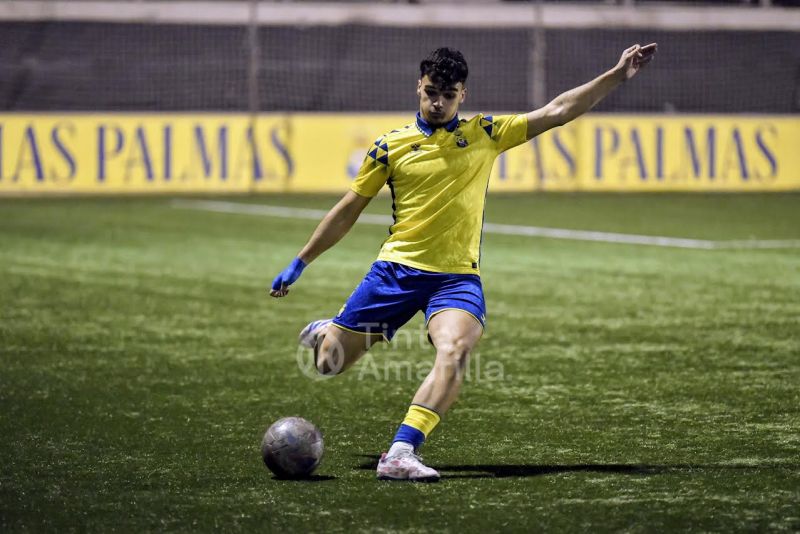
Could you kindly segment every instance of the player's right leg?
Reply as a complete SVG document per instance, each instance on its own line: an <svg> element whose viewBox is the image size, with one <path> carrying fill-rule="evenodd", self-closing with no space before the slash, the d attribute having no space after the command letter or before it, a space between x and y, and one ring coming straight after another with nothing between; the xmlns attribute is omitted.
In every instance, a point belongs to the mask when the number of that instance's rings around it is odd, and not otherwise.
<svg viewBox="0 0 800 534"><path fill-rule="evenodd" d="M422 301L414 288L405 287L403 270L391 262L376 261L335 318L311 322L300 334L300 344L314 349L316 366L320 373L328 375L339 374L352 365L378 341L390 341L396 331L420 309Z"/></svg>
<svg viewBox="0 0 800 534"><path fill-rule="evenodd" d="M384 339L381 334L372 334L349 331L338 327L334 324L328 326L325 333L317 343L315 350L315 363L318 371L324 375L336 375L346 370L366 353L372 345Z"/></svg>

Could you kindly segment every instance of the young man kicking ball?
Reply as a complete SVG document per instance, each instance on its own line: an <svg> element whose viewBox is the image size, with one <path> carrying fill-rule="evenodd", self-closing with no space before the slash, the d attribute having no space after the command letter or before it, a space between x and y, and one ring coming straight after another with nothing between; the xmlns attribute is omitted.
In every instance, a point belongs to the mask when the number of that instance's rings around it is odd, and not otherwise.
<svg viewBox="0 0 800 534"><path fill-rule="evenodd" d="M437 49L421 62L418 85L419 111L414 122L382 136L371 146L350 191L329 211L293 262L275 278L270 295L283 298L308 264L340 240L350 229L368 203L387 184L392 194L394 223L376 261L335 318L311 322L300 334L300 343L314 349L316 366L321 374L337 374L347 369L379 341L390 341L395 332L419 311L424 311L429 337L436 350L434 366L419 388L388 452L382 455L377 468L378 479L432 481L440 479L437 471L424 465L416 452L458 396L469 356L483 333L486 311L479 270L485 196L493 162L499 154L587 112L614 89L633 76L654 57L656 43L643 46L635 45L625 50L616 66L588 83L561 94L543 108L525 114L494 116L478 115L468 120L460 119L457 111L466 98L467 65L461 52L447 48Z"/></svg>

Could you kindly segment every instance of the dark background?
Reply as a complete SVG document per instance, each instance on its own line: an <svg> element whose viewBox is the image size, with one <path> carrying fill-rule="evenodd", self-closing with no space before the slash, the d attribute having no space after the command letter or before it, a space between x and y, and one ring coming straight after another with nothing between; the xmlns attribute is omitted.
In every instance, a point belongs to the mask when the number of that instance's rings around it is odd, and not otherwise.
<svg viewBox="0 0 800 534"><path fill-rule="evenodd" d="M0 22L0 110L11 111L200 111L246 111L248 107L248 44L246 27L222 26L123 24L62 22ZM461 48L470 66L467 110L520 111L530 108L531 29L479 29L405 28L350 25L337 27L260 27L258 35L261 53L258 93L260 111L403 111L416 108L415 90L420 58L439 45ZM602 102L597 111L618 112L726 112L790 113L800 111L800 34L794 32L594 30L546 30L546 84L548 98L586 81L614 65L623 49L634 43L659 42L659 54L644 76Z"/></svg>

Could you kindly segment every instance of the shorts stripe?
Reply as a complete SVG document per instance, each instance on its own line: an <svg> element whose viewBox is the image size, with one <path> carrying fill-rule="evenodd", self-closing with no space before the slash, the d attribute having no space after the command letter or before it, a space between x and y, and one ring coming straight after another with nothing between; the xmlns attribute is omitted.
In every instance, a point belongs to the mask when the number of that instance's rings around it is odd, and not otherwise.
<svg viewBox="0 0 800 534"><path fill-rule="evenodd" d="M445 308L439 309L432 313L428 318L426 322L426 328L428 328L431 319L438 314L444 311L451 310L455 310L463 312L469 315L478 322L482 329L482 331L485 331L485 326L483 322L477 317L472 313L462 308L449 307L451 308Z"/></svg>
<svg viewBox="0 0 800 534"><path fill-rule="evenodd" d="M342 330L366 336L371 335L375 335L375 332L363 332L352 329L344 326L333 321L331 324ZM390 341L384 333L380 333L381 337L382 337L382 341L387 343Z"/></svg>

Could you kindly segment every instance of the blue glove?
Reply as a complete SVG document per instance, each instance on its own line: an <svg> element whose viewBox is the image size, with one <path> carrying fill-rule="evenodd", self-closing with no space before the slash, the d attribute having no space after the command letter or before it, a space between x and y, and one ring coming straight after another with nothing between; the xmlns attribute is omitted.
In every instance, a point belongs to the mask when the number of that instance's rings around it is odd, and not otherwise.
<svg viewBox="0 0 800 534"><path fill-rule="evenodd" d="M307 264L298 257L293 260L290 265L279 274L274 280L272 284L272 290L276 291L287 290L285 289L299 278Z"/></svg>

